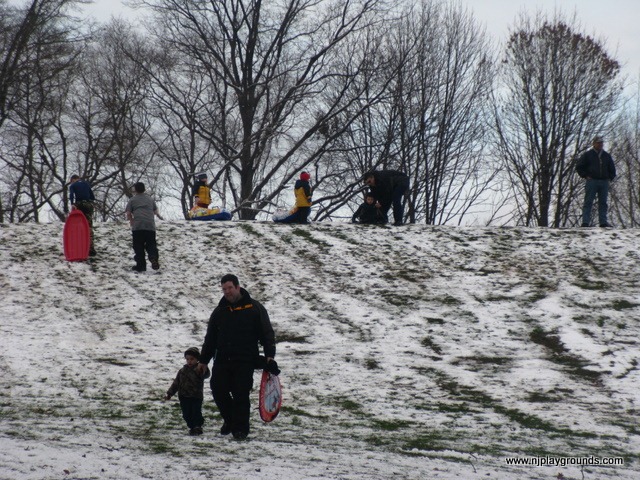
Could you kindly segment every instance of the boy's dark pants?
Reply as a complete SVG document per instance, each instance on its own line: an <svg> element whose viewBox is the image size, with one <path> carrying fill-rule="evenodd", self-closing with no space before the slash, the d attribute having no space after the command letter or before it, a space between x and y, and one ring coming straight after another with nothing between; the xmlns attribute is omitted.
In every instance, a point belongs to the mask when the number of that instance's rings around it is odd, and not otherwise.
<svg viewBox="0 0 640 480"><path fill-rule="evenodd" d="M95 253L94 240L93 221L94 205L92 201L86 200L82 200L75 203L76 208L82 212L85 216L89 225L90 229L90 253Z"/></svg>
<svg viewBox="0 0 640 480"><path fill-rule="evenodd" d="M250 393L253 386L254 363L237 362L229 363L214 363L211 380L211 387L214 400L226 424L230 426L232 432L249 433L250 403Z"/></svg>
<svg viewBox="0 0 640 480"><path fill-rule="evenodd" d="M183 397L179 396L179 400L183 417L186 422L189 429L192 429L196 427L202 427L204 420L202 414L202 406L203 400L195 397Z"/></svg>
<svg viewBox="0 0 640 480"><path fill-rule="evenodd" d="M138 270L146 270L145 249L151 262L158 259L158 254L156 238L156 232L151 230L132 230L134 257Z"/></svg>

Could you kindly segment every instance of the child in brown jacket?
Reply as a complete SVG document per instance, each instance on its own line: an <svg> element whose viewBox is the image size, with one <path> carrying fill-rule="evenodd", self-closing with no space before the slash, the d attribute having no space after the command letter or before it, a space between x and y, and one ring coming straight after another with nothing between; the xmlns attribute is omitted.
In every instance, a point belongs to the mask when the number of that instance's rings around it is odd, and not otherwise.
<svg viewBox="0 0 640 480"><path fill-rule="evenodd" d="M209 377L210 373L208 367L202 376L196 368L200 355L198 348L192 347L185 351L184 356L187 363L179 371L171 386L166 393L165 400L169 400L176 393L178 393L182 414L188 426L190 435L200 435L203 433L202 426L204 422L202 411L204 380Z"/></svg>

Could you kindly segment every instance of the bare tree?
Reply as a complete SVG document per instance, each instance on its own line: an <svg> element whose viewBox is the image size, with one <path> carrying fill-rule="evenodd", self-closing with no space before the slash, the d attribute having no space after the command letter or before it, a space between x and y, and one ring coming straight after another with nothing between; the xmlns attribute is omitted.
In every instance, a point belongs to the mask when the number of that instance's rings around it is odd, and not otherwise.
<svg viewBox="0 0 640 480"><path fill-rule="evenodd" d="M640 97L640 90L637 90L634 96L629 103L629 108L625 110L618 121L615 129L614 140L611 145L611 150L616 166L617 174L616 179L611 190L610 203L611 216L615 218L617 224L624 228L638 228L640 224Z"/></svg>
<svg viewBox="0 0 640 480"><path fill-rule="evenodd" d="M343 122L350 122L348 105L359 92L354 92L352 81L364 65L351 65L349 70L337 69L342 65L336 58L340 46L350 38L361 34L374 17L380 0L338 1L310 0L283 0L266 3L260 0L222 0L199 2L188 0L159 0L148 5L156 15L150 30L159 43L179 54L182 64L207 80L212 91L198 100L214 99L196 106L199 134L211 143L218 158L213 161L225 173L213 172L227 183L229 193L242 219L253 219L263 208L270 206L294 175L313 162L326 142L316 142L316 148L310 150L309 139L325 124L340 114ZM344 94L329 104L322 102L320 94L336 79L342 81ZM354 108L352 114L357 116L361 112Z"/></svg>
<svg viewBox="0 0 640 480"><path fill-rule="evenodd" d="M55 208L66 181L57 174L59 166L65 163L66 157L61 152L64 141L59 135L58 125L82 36L79 32L76 22L66 13L76 2L43 0L33 2L25 8L23 20L15 24L15 29L5 50L0 84L2 111L0 122L4 127L0 133L4 138L6 147L0 154L0 159L3 163L3 182L11 201L6 209L3 201L3 210L9 210L10 221L40 220L40 210L47 205L54 214L61 216Z"/></svg>
<svg viewBox="0 0 640 480"><path fill-rule="evenodd" d="M73 101L68 123L74 130L74 146L76 154L72 167L93 184L97 199L97 210L104 219L122 217L124 200L131 195L130 186L138 180L144 180L154 191L155 196L159 201L158 180L162 172L158 165L156 148L150 138L151 122L148 104L150 93L150 81L145 71L130 57L144 55L145 51L143 38L125 21L113 20L94 35L92 40L83 53L79 78L75 85Z"/></svg>
<svg viewBox="0 0 640 480"><path fill-rule="evenodd" d="M502 74L502 85L498 92L495 110L498 155L511 185L517 211L515 220L519 224L560 227L576 221L576 216L572 212L572 202L579 197L580 185L575 171L575 159L579 152L588 146L593 135L605 131L621 91L621 83L616 81L621 66L607 53L604 43L584 33L575 18L568 21L557 12L551 20L539 14L533 20L524 14L511 34L506 48Z"/></svg>
<svg viewBox="0 0 640 480"><path fill-rule="evenodd" d="M492 50L485 33L467 12L458 7L449 7L437 2L419 1L406 8L398 19L388 24L388 30L378 32L387 47L385 67L393 81L389 82L375 72L369 82L373 85L381 79L387 87L381 101L369 103L366 113L358 118L343 139L345 160L357 174L354 179L359 180L362 173L373 168L403 170L412 177L407 213L409 222L422 221L431 224L442 224L453 221L460 222L479 201L493 178L490 166L484 163L482 148L486 133L487 103L492 83ZM345 193L353 199L354 188L346 188ZM365 95L360 101L369 102Z"/></svg>

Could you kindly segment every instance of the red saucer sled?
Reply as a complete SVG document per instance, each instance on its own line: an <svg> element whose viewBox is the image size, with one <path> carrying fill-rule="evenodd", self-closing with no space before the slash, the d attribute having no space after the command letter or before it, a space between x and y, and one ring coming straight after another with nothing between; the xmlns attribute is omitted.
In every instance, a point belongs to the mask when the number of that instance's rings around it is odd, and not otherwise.
<svg viewBox="0 0 640 480"><path fill-rule="evenodd" d="M259 396L259 411L261 419L265 422L270 422L276 418L280 410L282 402L282 389L279 377L263 370L260 387Z"/></svg>
<svg viewBox="0 0 640 480"><path fill-rule="evenodd" d="M87 220L84 214L80 210L76 209L71 211L65 222L63 232L63 244L65 257L67 261L86 261L89 255L90 241L90 228Z"/></svg>

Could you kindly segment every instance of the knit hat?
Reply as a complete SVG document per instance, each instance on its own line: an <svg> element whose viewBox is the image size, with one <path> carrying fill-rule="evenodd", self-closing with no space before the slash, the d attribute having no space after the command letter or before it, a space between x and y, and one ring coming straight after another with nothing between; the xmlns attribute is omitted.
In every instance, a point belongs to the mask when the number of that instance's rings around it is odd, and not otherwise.
<svg viewBox="0 0 640 480"><path fill-rule="evenodd" d="M207 178L207 174L205 173L199 173L197 176L198 180L206 180Z"/></svg>
<svg viewBox="0 0 640 480"><path fill-rule="evenodd" d="M194 347L189 347L184 353L185 358L188 355L195 357L197 359L201 358L200 357L200 353L198 348Z"/></svg>
<svg viewBox="0 0 640 480"><path fill-rule="evenodd" d="M305 171L300 174L300 180L307 181L309 181L311 177L309 173Z"/></svg>
<svg viewBox="0 0 640 480"><path fill-rule="evenodd" d="M593 143L596 143L603 142L603 137L601 136L595 136L593 140Z"/></svg>

